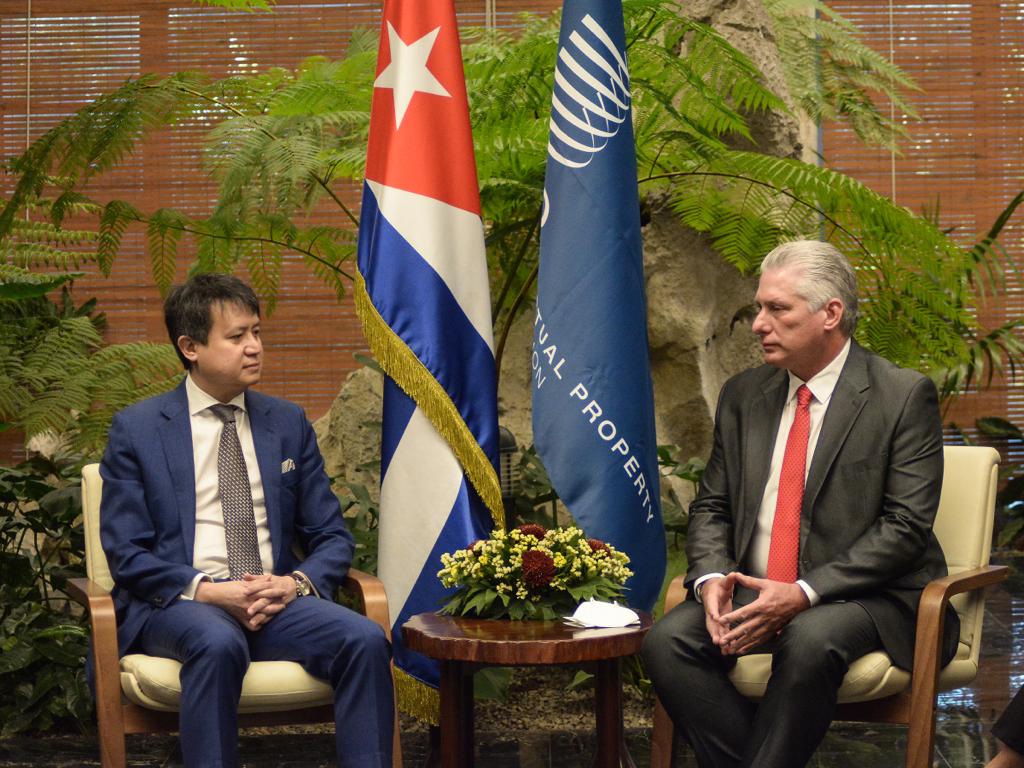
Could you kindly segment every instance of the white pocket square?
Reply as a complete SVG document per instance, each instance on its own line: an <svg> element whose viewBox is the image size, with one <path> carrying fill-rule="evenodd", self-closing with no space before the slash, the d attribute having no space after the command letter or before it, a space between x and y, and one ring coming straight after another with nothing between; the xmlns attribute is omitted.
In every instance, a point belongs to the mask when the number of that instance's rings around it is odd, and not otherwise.
<svg viewBox="0 0 1024 768"><path fill-rule="evenodd" d="M293 459L290 458L283 461L281 465L281 472L282 474L286 473L295 469L295 463Z"/></svg>

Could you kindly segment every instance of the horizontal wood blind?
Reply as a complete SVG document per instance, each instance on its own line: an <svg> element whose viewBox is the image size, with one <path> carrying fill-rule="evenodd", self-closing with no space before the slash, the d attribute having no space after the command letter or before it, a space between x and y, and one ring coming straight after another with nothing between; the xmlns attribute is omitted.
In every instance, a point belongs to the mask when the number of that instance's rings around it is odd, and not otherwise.
<svg viewBox="0 0 1024 768"><path fill-rule="evenodd" d="M75 0L0 0L0 153L7 158L21 153L29 142L92 99L141 74L151 72L200 71L215 77L263 72L276 66L293 69L308 56L341 57L354 28L379 29L381 2L306 2L278 0L273 13L243 13L167 0ZM349 296L340 304L297 258L285 258L277 311L264 325L268 354L262 390L300 402L312 419L326 412L347 374L358 366L352 354L367 350ZM148 213L166 205L198 217L208 214L215 199L215 187L204 172L200 148L204 134L213 126L203 119L193 119L152 139L119 169L96 180L86 191L97 200L124 199ZM160 298L150 279L142 229L131 229L109 279L98 276L94 268L73 287L78 302L97 295L100 309L109 315L108 342L165 341ZM555 0L500 1L493 5L495 26L519 26L521 11L546 12L560 4ZM484 26L488 10L483 0L458 0L456 7L461 26ZM341 185L335 190L350 208L358 212L359 188ZM343 225L344 216L335 208L314 213L313 220ZM181 255L192 257L192 245L183 236ZM188 258L179 258L181 279Z"/></svg>
<svg viewBox="0 0 1024 768"><path fill-rule="evenodd" d="M924 90L909 97L923 121L904 121L911 134L901 157L863 148L847 130L830 125L823 129L823 152L828 165L855 177L915 212L938 207L941 226L954 228L954 237L969 245L986 232L1003 209L1024 186L1024 2L989 1L916 3L857 0L830 0L829 5L859 27L872 47L888 56L912 76ZM977 416L1002 415L1024 425L1024 382L1001 381L982 393L963 396L954 403L947 419L972 428ZM981 309L979 319L990 328L1021 316L1024 309L1024 282L1020 273L1009 270L1006 291ZM1019 267L1024 269L1024 220L1020 211L999 239Z"/></svg>

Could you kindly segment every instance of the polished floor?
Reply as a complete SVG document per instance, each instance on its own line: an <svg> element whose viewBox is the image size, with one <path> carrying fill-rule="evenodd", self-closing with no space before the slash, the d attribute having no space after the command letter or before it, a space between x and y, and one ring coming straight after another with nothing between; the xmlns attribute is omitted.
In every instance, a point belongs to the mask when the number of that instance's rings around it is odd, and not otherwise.
<svg viewBox="0 0 1024 768"><path fill-rule="evenodd" d="M991 590L987 598L981 670L973 685L941 695L935 763L940 768L980 768L994 755L995 743L988 730L1017 688L1024 684L1024 557L1005 557L998 561L1012 566L1010 581ZM584 726L570 729L517 731L516 737L493 728L477 731L477 764L489 768L585 768L593 759L593 732ZM897 768L902 765L906 731L900 727L836 723L811 763L814 768ZM309 768L334 765L332 735L322 732L243 734L241 753L244 768ZM0 741L0 766L52 766L63 768L98 765L96 742L91 736L76 736ZM129 737L130 766L180 766L175 737ZM422 729L410 728L403 732L403 754L408 768L419 768L427 753L427 735ZM648 765L649 729L642 724L627 728L627 739L638 768ZM685 743L677 747L676 768L696 766Z"/></svg>

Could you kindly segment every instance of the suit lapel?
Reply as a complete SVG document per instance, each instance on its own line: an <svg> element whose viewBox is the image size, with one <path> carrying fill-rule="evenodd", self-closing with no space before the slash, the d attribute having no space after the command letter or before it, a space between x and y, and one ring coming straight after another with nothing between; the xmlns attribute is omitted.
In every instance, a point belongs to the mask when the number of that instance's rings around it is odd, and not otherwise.
<svg viewBox="0 0 1024 768"><path fill-rule="evenodd" d="M268 523L271 538L273 563L276 570L280 558L283 539L280 506L281 461L282 451L279 436L274 429L269 406L265 401L246 392L246 403L263 489Z"/></svg>
<svg viewBox="0 0 1024 768"><path fill-rule="evenodd" d="M195 474L190 417L184 381L171 394L162 412L165 420L158 430L167 462L169 475L173 480L178 514L188 563L192 563L194 547L196 506L194 478Z"/></svg>
<svg viewBox="0 0 1024 768"><path fill-rule="evenodd" d="M744 487L738 542L737 559L742 562L753 533L765 487L769 474L771 461L782 411L788 391L788 373L780 368L762 383L759 391L753 394L746 406L747 410L745 433L743 437L744 453L743 457Z"/></svg>
<svg viewBox="0 0 1024 768"><path fill-rule="evenodd" d="M808 473L802 506L801 547L805 545L812 521L812 511L818 495L840 449L847 439L853 426L868 398L869 383L866 352L854 342L851 346L849 356L830 399Z"/></svg>

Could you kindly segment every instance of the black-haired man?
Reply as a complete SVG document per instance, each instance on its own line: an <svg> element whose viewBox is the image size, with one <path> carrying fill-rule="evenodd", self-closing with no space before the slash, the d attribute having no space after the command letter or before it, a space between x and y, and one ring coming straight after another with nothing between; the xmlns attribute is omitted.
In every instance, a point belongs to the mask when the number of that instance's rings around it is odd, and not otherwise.
<svg viewBox="0 0 1024 768"><path fill-rule="evenodd" d="M248 390L261 379L263 353L258 298L237 277L198 275L173 290L165 302L165 325L188 375L175 390L131 406L115 416L100 469L103 480L101 539L114 577L120 652L169 657L181 661L180 741L186 766L233 766L237 764L237 713L242 680L250 660L291 660L333 686L339 766L390 767L394 710L388 643L378 625L330 600L352 561L353 543L328 482L312 428L299 406ZM292 544L298 544L307 556L298 561Z"/></svg>

